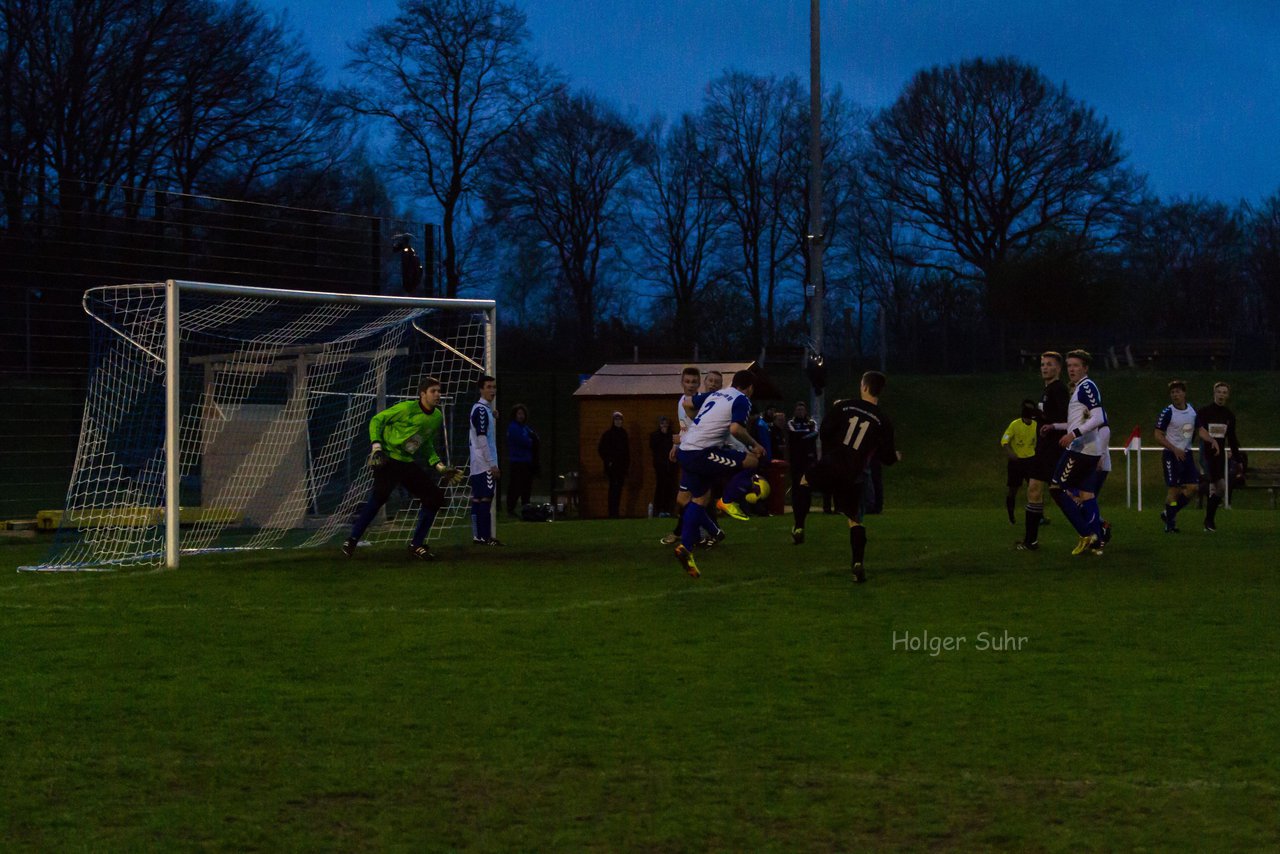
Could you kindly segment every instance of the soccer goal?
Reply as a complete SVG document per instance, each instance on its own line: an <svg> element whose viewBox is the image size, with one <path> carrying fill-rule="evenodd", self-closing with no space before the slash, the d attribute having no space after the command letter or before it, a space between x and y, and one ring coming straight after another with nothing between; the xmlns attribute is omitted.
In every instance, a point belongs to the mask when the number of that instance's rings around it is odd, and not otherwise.
<svg viewBox="0 0 1280 854"><path fill-rule="evenodd" d="M346 537L352 516L371 491L368 423L374 413L402 400L416 398L420 379L432 375L441 381L445 428L441 457L464 470L467 463L467 416L478 376L496 373L496 314L494 301L350 295L171 281L95 288L84 293L83 305L92 322L91 364L77 455L52 554L34 570L89 570L141 564L177 566L180 555L212 551L324 546ZM417 514L417 500L406 494L394 496L365 539L373 543L408 540ZM468 521L465 486L448 488L449 500L438 516L431 536Z"/></svg>

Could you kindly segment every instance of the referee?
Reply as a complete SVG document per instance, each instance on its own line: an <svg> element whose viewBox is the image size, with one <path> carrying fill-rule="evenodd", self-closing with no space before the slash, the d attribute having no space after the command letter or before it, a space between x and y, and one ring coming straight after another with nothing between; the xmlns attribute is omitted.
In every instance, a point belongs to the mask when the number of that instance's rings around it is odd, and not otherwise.
<svg viewBox="0 0 1280 854"><path fill-rule="evenodd" d="M1021 416L1010 422L1003 435L1000 443L1008 458L1007 467L1007 491L1005 503L1010 525L1016 525L1014 510L1017 494L1022 484L1029 481L1034 472L1033 468L1037 438L1036 418L1039 412L1036 402L1030 399L1023 399L1021 406Z"/></svg>

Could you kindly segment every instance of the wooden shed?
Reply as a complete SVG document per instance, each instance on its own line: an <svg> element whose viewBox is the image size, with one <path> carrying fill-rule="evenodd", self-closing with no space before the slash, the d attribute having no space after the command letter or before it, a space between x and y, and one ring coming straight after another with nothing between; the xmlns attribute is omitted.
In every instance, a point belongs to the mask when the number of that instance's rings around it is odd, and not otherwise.
<svg viewBox="0 0 1280 854"><path fill-rule="evenodd" d="M688 363L625 363L604 365L574 392L579 412L579 487L581 515L585 518L603 518L607 516L608 487L598 449L600 438L612 425L612 415L616 410L623 414L630 447L631 464L621 501L620 512L623 517L646 517L655 485L655 478L648 438L657 427L659 417L665 415L675 424L677 401L681 393L681 372ZM722 372L726 388L737 370L750 369L757 375L755 397L764 400L780 398L780 392L755 362L716 362L699 364L703 373L714 370Z"/></svg>

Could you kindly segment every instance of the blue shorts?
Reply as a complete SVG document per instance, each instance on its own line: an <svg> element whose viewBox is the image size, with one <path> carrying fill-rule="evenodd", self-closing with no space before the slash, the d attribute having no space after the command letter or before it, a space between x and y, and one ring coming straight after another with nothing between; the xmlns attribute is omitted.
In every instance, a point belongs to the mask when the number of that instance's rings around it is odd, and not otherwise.
<svg viewBox="0 0 1280 854"><path fill-rule="evenodd" d="M1051 486L1079 489L1083 488L1088 480L1094 474L1101 456L1094 456L1068 450L1062 453L1051 480Z"/></svg>
<svg viewBox="0 0 1280 854"><path fill-rule="evenodd" d="M1100 493L1110 472L1109 470L1103 470L1097 467L1094 472L1086 481L1081 488L1081 491L1091 493L1096 496Z"/></svg>
<svg viewBox="0 0 1280 854"><path fill-rule="evenodd" d="M1187 450L1182 461L1178 461L1173 452L1166 449L1162 455L1162 462L1166 485L1172 487L1195 484L1199 484L1199 471L1195 462L1193 451Z"/></svg>
<svg viewBox="0 0 1280 854"><path fill-rule="evenodd" d="M469 477L469 482L472 499L492 499L495 493L495 481L493 475L489 472L485 472L480 474L474 474Z"/></svg>
<svg viewBox="0 0 1280 854"><path fill-rule="evenodd" d="M711 487L724 478L742 470L746 452L728 448L713 448L701 450L678 450L677 459L681 470L680 489L689 492L694 499L700 497L709 491Z"/></svg>

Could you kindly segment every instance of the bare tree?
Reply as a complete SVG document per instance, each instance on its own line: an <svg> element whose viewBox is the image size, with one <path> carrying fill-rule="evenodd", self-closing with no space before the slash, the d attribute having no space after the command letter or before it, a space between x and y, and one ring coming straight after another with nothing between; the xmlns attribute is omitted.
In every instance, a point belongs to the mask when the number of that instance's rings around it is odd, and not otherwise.
<svg viewBox="0 0 1280 854"><path fill-rule="evenodd" d="M866 193L862 178L867 145L866 126L869 118L865 110L846 99L838 87L826 94L823 100L822 132L824 277L829 302L846 288L853 262L850 242L838 238L857 225L849 221L855 218ZM786 156L786 172L798 179L787 183L783 220L788 236L781 255L782 269L806 286L811 282L810 267L812 258L808 248L810 238L809 149L809 101L805 96L799 121L799 132ZM808 300L796 292L794 301L808 309Z"/></svg>
<svg viewBox="0 0 1280 854"><path fill-rule="evenodd" d="M1273 336L1280 334L1280 191L1263 200L1256 208L1246 208L1247 270L1250 282L1250 297L1245 309L1246 316L1255 315L1264 320L1265 329Z"/></svg>
<svg viewBox="0 0 1280 854"><path fill-rule="evenodd" d="M1049 230L1068 235L1080 252L1113 234L1119 218L1132 201L1141 182L1125 166L1119 139L1091 109L1070 97L1065 87L1053 86L1038 69L1010 58L979 60L918 72L899 99L875 118L870 129L877 156L871 161L870 176L884 197L901 209L922 248L930 254L921 262L963 279L987 279L1005 260L1016 256Z"/></svg>
<svg viewBox="0 0 1280 854"><path fill-rule="evenodd" d="M343 104L358 114L383 118L390 122L414 177L419 177L441 208L444 276L447 297L456 297L463 278L459 243L460 223L468 198L476 190L495 147L527 122L535 109L559 89L554 73L536 64L527 47L529 36L524 13L514 4L488 0L401 0L395 19L370 31L355 47L356 57L347 66L365 79L360 86L344 89Z"/></svg>
<svg viewBox="0 0 1280 854"><path fill-rule="evenodd" d="M1245 325L1241 310L1244 301L1246 248L1242 213L1221 203L1198 199L1185 199L1164 203L1148 199L1130 232L1126 253L1131 275L1131 313L1146 329L1175 334L1224 334Z"/></svg>
<svg viewBox="0 0 1280 854"><path fill-rule="evenodd" d="M674 300L675 314L672 330L677 342L686 343L697 340L696 315L699 297L709 281L709 252L720 225L721 206L711 188L709 167L715 156L704 137L695 116L686 114L668 128L657 122L645 134L649 155L638 181L638 199L632 210L631 228L639 250L638 276L660 286Z"/></svg>
<svg viewBox="0 0 1280 854"><path fill-rule="evenodd" d="M208 191L215 183L220 191L240 196L300 171L321 172L341 159L351 137L329 91L324 87L322 70L280 20L272 21L249 0L236 0L231 4L193 3L191 19L192 28L178 62L171 95L172 106L167 148L169 171L182 193Z"/></svg>
<svg viewBox="0 0 1280 854"><path fill-rule="evenodd" d="M786 155L799 141L804 99L795 77L780 79L730 72L709 84L702 120L717 153L712 172L712 187L728 214L726 263L733 269L740 288L750 297L752 308L752 340L747 344L754 349L772 341L776 295L785 255L795 247L788 241L786 220L793 212L787 209L787 203L803 180L803 173L795 175Z"/></svg>
<svg viewBox="0 0 1280 854"><path fill-rule="evenodd" d="M594 347L603 258L617 246L627 203L625 183L634 168L644 161L645 149L634 127L618 113L587 93L559 94L527 124L511 132L504 141L486 184L483 197L493 225L535 239L555 256L559 283L572 294L577 325L575 340L580 358L589 355Z"/></svg>
<svg viewBox="0 0 1280 854"><path fill-rule="evenodd" d="M23 39L17 50L22 71L5 82L13 88L11 105L34 153L27 162L30 172L52 180L51 194L65 224L75 221L82 213L103 209L114 186L151 176L167 119L165 86L171 78L184 20L184 0L55 0L40 5L25 0L6 0L5 21L18 24L6 37Z"/></svg>

